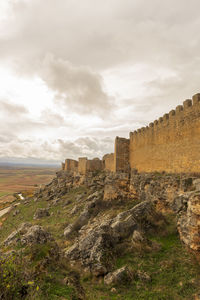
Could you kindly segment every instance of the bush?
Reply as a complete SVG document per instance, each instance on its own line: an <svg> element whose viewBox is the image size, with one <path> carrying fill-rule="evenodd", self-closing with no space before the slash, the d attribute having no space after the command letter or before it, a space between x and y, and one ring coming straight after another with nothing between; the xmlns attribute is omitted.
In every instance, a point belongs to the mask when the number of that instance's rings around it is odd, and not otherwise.
<svg viewBox="0 0 200 300"><path fill-rule="evenodd" d="M38 287L34 284L33 277L27 267L28 266L26 261L22 260L20 256L15 254L10 254L8 255L0 255L0 299L12 300L13 299L25 299L27 295L37 291Z"/></svg>

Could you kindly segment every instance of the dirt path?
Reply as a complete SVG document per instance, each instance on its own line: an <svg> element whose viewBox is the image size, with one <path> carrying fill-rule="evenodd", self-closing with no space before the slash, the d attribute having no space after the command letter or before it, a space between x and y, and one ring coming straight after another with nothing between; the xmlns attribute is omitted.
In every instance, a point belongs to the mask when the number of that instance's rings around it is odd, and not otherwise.
<svg viewBox="0 0 200 300"><path fill-rule="evenodd" d="M8 207L0 211L0 217L1 217L10 211L11 207Z"/></svg>

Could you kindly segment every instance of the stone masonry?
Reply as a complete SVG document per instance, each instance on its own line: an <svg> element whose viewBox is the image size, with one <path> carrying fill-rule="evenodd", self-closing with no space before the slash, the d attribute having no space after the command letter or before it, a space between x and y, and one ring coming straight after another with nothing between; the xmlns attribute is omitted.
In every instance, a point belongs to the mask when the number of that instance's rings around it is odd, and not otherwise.
<svg viewBox="0 0 200 300"><path fill-rule="evenodd" d="M132 169L136 169L140 172L160 172L165 171L171 173L183 173L200 172L200 93L195 95L190 99L185 100L182 105L177 106L175 110L173 110L151 123L147 126L130 133L130 139L118 137L115 140L114 153L104 155L103 160L97 159L89 160L86 158L79 158L79 162L67 159L64 165L62 163L62 169L66 171L75 171L84 174L91 171L104 170L112 172L128 172Z"/></svg>

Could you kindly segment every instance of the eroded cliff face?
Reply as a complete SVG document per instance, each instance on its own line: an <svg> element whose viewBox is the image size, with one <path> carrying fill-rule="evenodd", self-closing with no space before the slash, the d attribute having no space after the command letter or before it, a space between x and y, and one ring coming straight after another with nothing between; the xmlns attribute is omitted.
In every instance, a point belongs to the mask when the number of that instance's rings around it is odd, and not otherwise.
<svg viewBox="0 0 200 300"><path fill-rule="evenodd" d="M61 171L57 173L57 177L52 182L52 183L36 194L36 198L51 199L52 200L65 194L73 188L84 185L94 193L90 196L89 203L85 207L78 220L65 229L65 237L71 236L74 231L80 230L83 232L81 228L86 226L87 233L87 226L96 214L100 216L105 212L105 208L109 209L118 205L125 208L133 203L137 204L146 203L150 203L156 212L163 215L174 214L177 220L177 229L179 233L181 241L191 250L195 252L198 257L200 253L200 181L197 177L188 175L156 173L147 173L140 174L133 170L131 173L124 173L120 172L116 173L99 172L98 174L90 173L83 175L73 175L73 173ZM105 218L105 224L111 226L112 222ZM77 205L74 210L78 209L79 203ZM97 226L101 220L96 221Z"/></svg>
<svg viewBox="0 0 200 300"><path fill-rule="evenodd" d="M185 195L181 195L178 199L183 199L182 206L180 211L178 211L177 217L178 219L177 226L180 236L181 240L191 249L196 252L200 254L200 193L199 191L195 191Z"/></svg>
<svg viewBox="0 0 200 300"><path fill-rule="evenodd" d="M78 270L79 278L74 286L71 275L63 279L62 287L63 289L66 281L79 293L79 299L90 299L87 294L87 289L91 288L92 296L95 291L94 280L104 284L100 286L105 290L105 286L117 286L119 295L118 299L130 299L130 295L124 296L128 289L122 290L123 285L132 290L133 299L140 299L150 295L156 299L158 290L163 294L163 289L167 289L165 299L197 299L194 296L199 294L199 269L193 254L198 258L200 253L199 226L200 208L200 180L197 176L174 174L155 173L141 174L134 170L130 173L97 171L82 174L66 171L60 171L52 181L42 189L38 190L32 198L23 199L18 207L13 209L8 218L2 225L0 238L2 255L6 258L10 251L19 244L24 247L23 252L24 258L32 265L32 256L26 255L30 249L48 249L43 261L38 263L45 267L44 272L48 271L49 264L53 265L52 270L58 263L61 274L66 274L64 269L67 265L71 271ZM90 284L83 281L84 276L89 276ZM143 295L145 288L151 293ZM57 273L52 275L56 281ZM171 287L171 281L177 282ZM188 298L183 298L188 294Z"/></svg>
<svg viewBox="0 0 200 300"><path fill-rule="evenodd" d="M135 192L141 200L147 200L152 202L155 204L156 210L165 214L172 212L176 215L177 223L177 228L182 242L199 257L200 255L200 179L194 176L182 175L168 175L156 173L148 174L138 174L133 172L130 182L130 190Z"/></svg>

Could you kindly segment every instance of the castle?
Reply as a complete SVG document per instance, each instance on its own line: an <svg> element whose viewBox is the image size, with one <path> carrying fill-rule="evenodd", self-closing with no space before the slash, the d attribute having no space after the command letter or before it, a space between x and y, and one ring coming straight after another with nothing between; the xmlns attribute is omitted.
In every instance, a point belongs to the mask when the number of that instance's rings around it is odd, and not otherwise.
<svg viewBox="0 0 200 300"><path fill-rule="evenodd" d="M116 137L115 142L114 153L104 155L101 161L97 158L90 160L85 157L79 158L79 160L66 159L65 163L62 163L62 170L76 172L81 174L85 174L88 172L99 170L105 170L113 172L128 172L132 169L136 169L140 172L152 172L156 171L160 172L165 171L171 173L181 173L200 172L200 93L195 95L190 99L185 100L182 105L177 106L175 110L173 110L148 125L130 133L130 139Z"/></svg>

